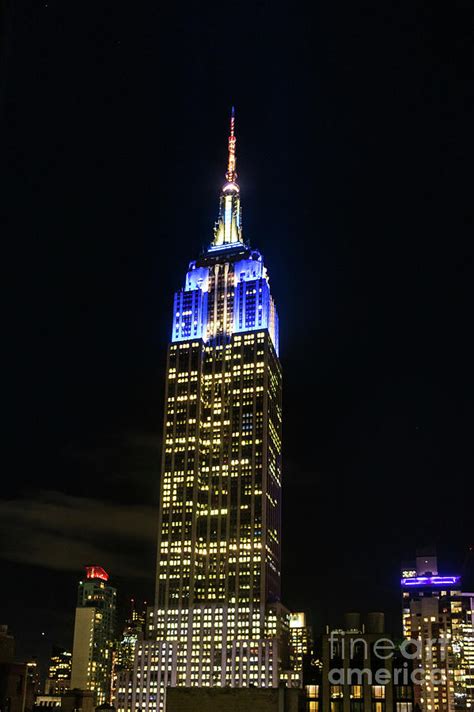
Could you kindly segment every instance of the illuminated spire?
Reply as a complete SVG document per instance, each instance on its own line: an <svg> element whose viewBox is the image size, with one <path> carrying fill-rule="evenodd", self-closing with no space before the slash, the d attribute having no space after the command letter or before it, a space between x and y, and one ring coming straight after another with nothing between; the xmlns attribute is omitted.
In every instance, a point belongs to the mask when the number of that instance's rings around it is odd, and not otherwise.
<svg viewBox="0 0 474 712"><path fill-rule="evenodd" d="M228 141L228 162L226 174L226 182L222 189L219 208L219 216L214 228L214 238L209 249L218 249L236 244L243 244L241 221L240 194L240 190L237 183L236 160L235 110L232 106L230 124L230 133Z"/></svg>
<svg viewBox="0 0 474 712"><path fill-rule="evenodd" d="M233 105L231 110L230 129L230 133L228 141L228 165L226 174L226 178L229 183L234 183L237 177L236 166L236 153L235 149L236 145L235 128L235 109Z"/></svg>

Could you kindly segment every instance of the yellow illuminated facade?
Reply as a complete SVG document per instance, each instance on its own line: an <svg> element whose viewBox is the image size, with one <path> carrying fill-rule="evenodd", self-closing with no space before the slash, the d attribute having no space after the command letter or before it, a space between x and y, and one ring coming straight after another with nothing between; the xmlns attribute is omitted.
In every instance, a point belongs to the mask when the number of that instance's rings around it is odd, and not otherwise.
<svg viewBox="0 0 474 712"><path fill-rule="evenodd" d="M101 574L97 577L94 572L99 567L86 567L88 571L87 578L79 583L78 596L75 619L71 674L71 689L89 690L93 692L96 704L100 705L110 701L111 691L112 656L115 633L116 609L116 590L107 583L108 575L100 569L107 578L103 579Z"/></svg>
<svg viewBox="0 0 474 712"><path fill-rule="evenodd" d="M72 656L71 652L55 646L51 655L47 678L45 682L45 695L61 695L70 688L71 674L71 666Z"/></svg>
<svg viewBox="0 0 474 712"><path fill-rule="evenodd" d="M157 589L157 609L163 612L205 602L244 603L260 611L260 602L278 599L280 588L280 530L281 370L267 331L259 331L243 335L233 335L227 344L209 345L199 342L172 344L169 351L166 402ZM157 615L157 627L169 626L169 614ZM262 626L258 613L258 630Z"/></svg>
<svg viewBox="0 0 474 712"><path fill-rule="evenodd" d="M436 557L432 556L428 561L420 556L417 560L417 568L402 578L403 614L402 620L404 637L419 642L419 654L416 662L421 678L414 687L415 701L423 712L467 712L474 708L474 594L462 592L460 576L444 577L438 575Z"/></svg>
<svg viewBox="0 0 474 712"><path fill-rule="evenodd" d="M305 612L290 613L290 619L289 623L290 631L290 664L293 671L302 673L304 657L309 653L312 642L312 634L311 627L307 625Z"/></svg>

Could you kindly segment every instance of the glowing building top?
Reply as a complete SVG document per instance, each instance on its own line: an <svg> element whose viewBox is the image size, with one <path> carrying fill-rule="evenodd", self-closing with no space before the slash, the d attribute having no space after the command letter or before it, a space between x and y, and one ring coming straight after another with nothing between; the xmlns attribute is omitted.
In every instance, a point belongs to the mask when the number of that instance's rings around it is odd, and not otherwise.
<svg viewBox="0 0 474 712"><path fill-rule="evenodd" d="M108 573L101 567L96 565L90 565L85 567L86 571L86 579L97 579L105 581L108 581L109 577Z"/></svg>
<svg viewBox="0 0 474 712"><path fill-rule="evenodd" d="M228 145L228 155L226 179L221 191L218 218L215 224L213 238L206 252L196 261L191 262L186 276L184 288L175 294L172 334L172 342L184 341L197 338L211 343L217 339L230 338L233 334L266 329L269 333L277 355L279 351L279 336L278 315L270 292L269 277L260 252L251 248L243 239L240 194L240 188L237 182L236 155L235 112L232 107Z"/></svg>

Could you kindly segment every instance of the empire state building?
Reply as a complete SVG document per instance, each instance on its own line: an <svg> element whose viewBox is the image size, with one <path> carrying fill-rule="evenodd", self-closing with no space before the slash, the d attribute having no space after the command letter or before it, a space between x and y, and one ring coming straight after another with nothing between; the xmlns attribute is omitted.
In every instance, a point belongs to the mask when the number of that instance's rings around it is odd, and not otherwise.
<svg viewBox="0 0 474 712"><path fill-rule="evenodd" d="M279 684L287 655L288 611L280 604L282 376L278 353L278 316L262 254L245 241L242 229L240 190L237 182L235 120L232 110L225 181L220 194L218 219L208 249L189 265L182 288L175 293L170 341L167 358L155 605L146 640L138 645L132 709L164 709L166 686L244 686L273 687Z"/></svg>

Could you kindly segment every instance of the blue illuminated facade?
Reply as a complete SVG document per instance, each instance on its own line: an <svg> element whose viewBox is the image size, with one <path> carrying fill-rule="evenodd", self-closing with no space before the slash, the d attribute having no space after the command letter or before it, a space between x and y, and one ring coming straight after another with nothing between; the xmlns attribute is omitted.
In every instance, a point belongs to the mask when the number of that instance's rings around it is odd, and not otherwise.
<svg viewBox="0 0 474 712"><path fill-rule="evenodd" d="M227 179L220 196L219 215L214 230L214 238L207 250L198 260L190 263L184 288L175 293L172 333L172 342L179 342L191 339L201 339L206 343L215 343L225 337L229 338L234 334L263 330L268 330L277 355L279 351L279 335L278 316L270 289L268 274L260 252L252 249L243 241L240 199L240 188L236 182L235 157L230 150Z"/></svg>
<svg viewBox="0 0 474 712"><path fill-rule="evenodd" d="M232 310L232 318L226 320L225 335L230 336L234 333L242 333L264 329L269 331L276 353L279 353L279 335L278 316L270 290L268 277L261 254L255 250L250 250L242 243L232 254L225 249L213 252L213 256L222 256L223 266L227 265L227 270L223 270L223 276L226 280L223 293L218 296L226 299L225 307ZM213 268L193 262L186 276L185 287L175 293L172 335L173 343L197 338L207 342L222 332L222 328L212 328L215 302L211 285ZM233 261L232 257L241 258L245 253L245 258ZM200 261L206 263L206 255Z"/></svg>
<svg viewBox="0 0 474 712"><path fill-rule="evenodd" d="M181 290L175 293L174 302L174 313L172 337L173 342L197 338L200 339L204 338L206 331L205 327L207 322L207 292L197 286L196 288L187 290Z"/></svg>

